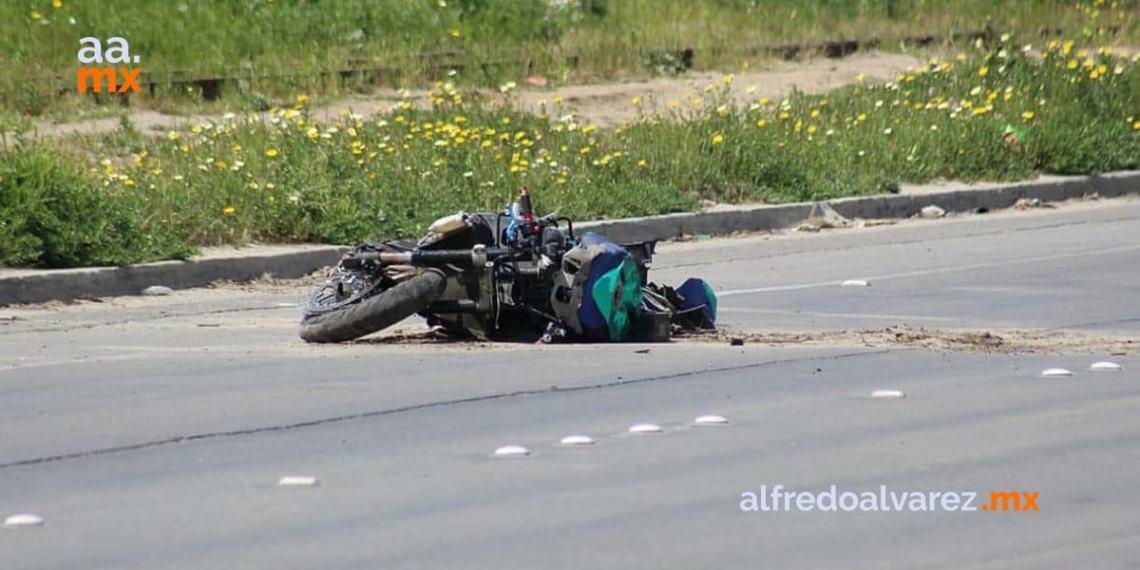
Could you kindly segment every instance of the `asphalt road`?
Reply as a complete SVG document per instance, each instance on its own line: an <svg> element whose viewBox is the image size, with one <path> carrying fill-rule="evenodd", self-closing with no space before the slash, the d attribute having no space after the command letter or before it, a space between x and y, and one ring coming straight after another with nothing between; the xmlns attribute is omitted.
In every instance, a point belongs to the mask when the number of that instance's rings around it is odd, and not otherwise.
<svg viewBox="0 0 1140 570"><path fill-rule="evenodd" d="M297 286L185 291L169 297L112 299L99 303L0 310L0 517L33 512L46 520L42 527L0 529L0 569L36 568L1140 568L1140 445L1140 360L1135 352L938 352L902 346L673 343L665 345L531 346L365 342L347 346L305 346L295 339ZM826 331L901 325L946 329L1050 329L1140 338L1140 202L1118 202L830 232L663 245L653 275L659 282L704 275L720 289L722 323L738 330ZM1037 510L1025 512L797 512L742 512L742 493L771 491L776 484L793 491L887 492L978 492L977 507L995 490L1037 492ZM317 477L316 487L278 487L285 474ZM492 451L509 443L528 447L528 457L495 458ZM579 449L557 445L561 436L581 433L597 442ZM633 435L626 428L642 421L661 424L662 434ZM1086 368L1095 360L1115 360L1124 370L1093 373ZM728 425L695 427L700 414L723 414ZM875 389L903 389L904 399L871 399ZM1073 378L1041 378L1041 369L1071 368ZM866 279L869 287L840 287L847 279Z"/></svg>

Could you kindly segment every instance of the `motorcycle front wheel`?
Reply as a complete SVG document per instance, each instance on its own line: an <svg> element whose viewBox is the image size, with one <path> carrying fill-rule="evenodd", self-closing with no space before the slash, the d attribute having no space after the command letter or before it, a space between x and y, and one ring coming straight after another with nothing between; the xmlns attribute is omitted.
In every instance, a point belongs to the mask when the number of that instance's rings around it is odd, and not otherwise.
<svg viewBox="0 0 1140 570"><path fill-rule="evenodd" d="M426 308L443 294L447 282L443 274L434 270L426 270L391 287L351 302L318 312L307 309L300 328L300 339L312 343L333 343L350 341L384 329ZM322 294L320 287L312 296L316 297Z"/></svg>

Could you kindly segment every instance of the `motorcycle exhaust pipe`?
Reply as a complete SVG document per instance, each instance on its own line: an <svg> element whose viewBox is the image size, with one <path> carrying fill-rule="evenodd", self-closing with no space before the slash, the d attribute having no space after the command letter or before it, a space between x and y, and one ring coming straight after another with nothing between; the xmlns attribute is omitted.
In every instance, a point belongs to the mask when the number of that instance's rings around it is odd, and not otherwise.
<svg viewBox="0 0 1140 570"><path fill-rule="evenodd" d="M462 300L454 300L438 301L431 303L425 311L426 313L443 314L474 313L478 312L478 307L476 302L468 299Z"/></svg>

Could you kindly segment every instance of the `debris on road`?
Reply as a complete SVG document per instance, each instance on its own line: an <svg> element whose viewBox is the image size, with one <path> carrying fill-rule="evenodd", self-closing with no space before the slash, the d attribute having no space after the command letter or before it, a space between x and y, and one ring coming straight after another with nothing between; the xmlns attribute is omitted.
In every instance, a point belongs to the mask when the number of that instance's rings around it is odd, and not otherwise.
<svg viewBox="0 0 1140 570"><path fill-rule="evenodd" d="M1043 201L1038 198L1022 198L1017 200L1013 206L1014 209L1020 210L1024 210L1040 208L1055 208L1056 206Z"/></svg>
<svg viewBox="0 0 1140 570"><path fill-rule="evenodd" d="M831 205L825 202L817 202L812 206L807 219L796 227L794 231L802 231L817 232L823 229L845 228L852 226L852 222L834 210Z"/></svg>
<svg viewBox="0 0 1140 570"><path fill-rule="evenodd" d="M946 210L934 204L923 207L920 211L920 217L927 219L935 219L944 217L946 214Z"/></svg>
<svg viewBox="0 0 1140 570"><path fill-rule="evenodd" d="M147 296L165 296L170 295L174 292L170 287L155 285L154 286L150 286L142 290L142 295Z"/></svg>

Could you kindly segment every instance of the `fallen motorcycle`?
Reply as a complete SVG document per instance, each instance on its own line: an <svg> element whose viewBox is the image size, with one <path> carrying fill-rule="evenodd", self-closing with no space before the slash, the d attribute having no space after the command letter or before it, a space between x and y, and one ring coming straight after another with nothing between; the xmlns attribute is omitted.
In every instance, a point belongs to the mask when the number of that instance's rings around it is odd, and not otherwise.
<svg viewBox="0 0 1140 570"><path fill-rule="evenodd" d="M445 333L485 339L611 341L637 340L652 341L668 340L675 331L714 328L716 316L716 296L704 280L690 279L675 289L646 282L656 242L618 245L595 233L576 236L571 219L554 215L535 217L528 189L521 188L518 199L499 213L460 213L438 219L423 238L414 243L395 241L362 243L344 255L306 302L300 332L303 341L318 343L345 342L385 329L417 313Z"/></svg>

